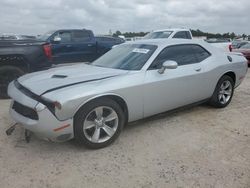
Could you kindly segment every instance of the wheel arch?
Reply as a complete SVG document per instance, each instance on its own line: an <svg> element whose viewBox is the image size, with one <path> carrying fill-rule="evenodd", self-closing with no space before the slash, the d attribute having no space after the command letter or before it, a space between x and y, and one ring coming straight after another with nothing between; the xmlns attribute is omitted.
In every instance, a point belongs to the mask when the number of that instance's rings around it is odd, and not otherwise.
<svg viewBox="0 0 250 188"><path fill-rule="evenodd" d="M232 71L228 71L224 73L220 78L225 75L226 75L232 78L234 82L235 85L236 81L236 76L235 72Z"/></svg>
<svg viewBox="0 0 250 188"><path fill-rule="evenodd" d="M227 71L226 71L222 74L220 75L222 76L217 77L217 81L213 87L213 92L214 92L219 81L222 77L226 75L232 78L234 82L235 85L236 81L236 75L234 71L230 70ZM212 94L211 97L213 94L212 92Z"/></svg>
<svg viewBox="0 0 250 188"><path fill-rule="evenodd" d="M211 105L217 108L223 108L227 106L230 102L232 98L234 90L234 86L236 81L236 75L234 71L226 71L225 73L220 76L215 87L213 94L210 98L209 102L210 104ZM218 100L220 100L218 96L219 94L219 92L221 85L218 85L224 83L222 82L220 84L220 80L225 76L230 77L234 83L233 83L230 97L229 101L224 102L226 103L222 103ZM226 81L224 80L226 79L222 80L223 81Z"/></svg>
<svg viewBox="0 0 250 188"><path fill-rule="evenodd" d="M85 101L80 105L79 106L74 114L74 119L75 117L75 116L79 110L81 108L87 104L95 100L102 98L108 98L115 101L122 109L125 115L126 119L126 123L127 123L129 118L128 107L125 99L121 96L117 94L111 93L105 93L107 94L103 94L92 97Z"/></svg>

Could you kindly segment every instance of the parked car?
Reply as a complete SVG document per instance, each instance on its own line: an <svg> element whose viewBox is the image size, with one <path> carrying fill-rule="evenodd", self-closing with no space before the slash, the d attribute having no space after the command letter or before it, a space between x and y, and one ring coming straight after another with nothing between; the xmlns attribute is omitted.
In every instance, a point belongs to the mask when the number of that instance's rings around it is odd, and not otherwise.
<svg viewBox="0 0 250 188"><path fill-rule="evenodd" d="M121 38L117 37L105 36L97 36L95 37L100 50L100 53L103 54L110 50L113 46L118 45L125 42L125 40Z"/></svg>
<svg viewBox="0 0 250 188"><path fill-rule="evenodd" d="M1 40L0 43L0 98L7 98L7 87L9 83L13 80L26 73L45 69L51 66L51 61L50 63L51 55L51 46L45 42L32 41L28 40Z"/></svg>
<svg viewBox="0 0 250 188"><path fill-rule="evenodd" d="M114 40L110 40L105 46L103 42L100 42L100 46L98 41L91 30L83 29L64 29L62 30L50 31L37 38L40 40L45 41L51 44L52 48L52 63L55 64L65 63L78 62L91 62L98 58L112 48L113 45L117 45L119 42L122 43L122 41Z"/></svg>
<svg viewBox="0 0 250 188"><path fill-rule="evenodd" d="M244 45L237 49L233 49L233 52L239 52L243 54L248 61L248 66L250 66L250 43L248 43Z"/></svg>
<svg viewBox="0 0 250 188"><path fill-rule="evenodd" d="M233 49L237 49L244 45L248 43L248 41L236 40L234 40L231 45L231 52Z"/></svg>
<svg viewBox="0 0 250 188"><path fill-rule="evenodd" d="M142 40L121 44L114 48L92 63L49 69L50 70L25 75L9 84L8 93L12 100L10 108L10 114L12 118L26 129L35 133L43 138L55 141L64 141L74 138L79 142L90 148L100 148L111 144L119 135L123 127L127 123L190 104L208 101L215 107L220 108L226 107L231 101L235 88L240 85L247 72L247 63L243 55L239 53L231 54L222 52L203 41L173 39L169 40L153 39L155 40Z"/></svg>
<svg viewBox="0 0 250 188"><path fill-rule="evenodd" d="M149 33L145 36L144 37L143 39L157 39L162 38L169 39L173 38L186 39L191 39L193 38L192 35L191 31L189 29L175 28L170 28L172 29L167 29L157 30Z"/></svg>

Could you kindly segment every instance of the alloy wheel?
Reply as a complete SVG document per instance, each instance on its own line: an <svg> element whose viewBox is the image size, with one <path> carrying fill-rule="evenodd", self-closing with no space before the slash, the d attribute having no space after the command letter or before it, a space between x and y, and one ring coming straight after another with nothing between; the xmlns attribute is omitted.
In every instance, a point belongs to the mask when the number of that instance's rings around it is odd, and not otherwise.
<svg viewBox="0 0 250 188"><path fill-rule="evenodd" d="M115 110L110 107L106 106L100 106L95 108L86 116L86 117L83 124L83 131L86 138L93 143L101 143L105 142L111 138L115 133L118 127L119 119L117 114Z"/></svg>
<svg viewBox="0 0 250 188"><path fill-rule="evenodd" d="M231 87L233 87L230 81L228 80L226 80L223 82L222 83L219 90L218 97L220 103L222 104L226 104L230 99L232 95L233 88Z"/></svg>

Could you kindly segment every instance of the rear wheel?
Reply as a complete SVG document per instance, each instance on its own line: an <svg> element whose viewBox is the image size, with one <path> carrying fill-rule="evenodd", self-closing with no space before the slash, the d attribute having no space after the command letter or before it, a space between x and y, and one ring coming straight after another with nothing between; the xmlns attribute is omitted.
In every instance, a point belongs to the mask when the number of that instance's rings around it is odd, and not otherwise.
<svg viewBox="0 0 250 188"><path fill-rule="evenodd" d="M21 69L17 67L11 66L3 66L1 67L0 68L0 97L1 99L5 99L8 98L7 91L8 85L11 81L16 79L26 73Z"/></svg>
<svg viewBox="0 0 250 188"><path fill-rule="evenodd" d="M217 108L221 108L225 107L230 103L233 96L234 90L234 83L233 79L229 76L227 75L223 75L218 82L212 97L210 100L210 104L215 107Z"/></svg>
<svg viewBox="0 0 250 188"><path fill-rule="evenodd" d="M125 121L125 117L124 113L119 105L114 101L110 99L106 98L101 98L94 101L92 101L82 107L77 113L74 119L74 131L75 139L80 143L84 145L89 148L95 149L100 148L107 146L113 142L119 135L124 125Z"/></svg>

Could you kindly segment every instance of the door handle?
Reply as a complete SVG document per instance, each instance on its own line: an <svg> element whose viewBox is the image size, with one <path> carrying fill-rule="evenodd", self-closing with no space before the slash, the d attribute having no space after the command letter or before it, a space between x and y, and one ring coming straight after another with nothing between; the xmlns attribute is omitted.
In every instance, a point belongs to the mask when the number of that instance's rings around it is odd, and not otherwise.
<svg viewBox="0 0 250 188"><path fill-rule="evenodd" d="M73 45L66 45L66 47L71 47Z"/></svg>
<svg viewBox="0 0 250 188"><path fill-rule="evenodd" d="M201 72L201 68L195 68L195 71L199 72L200 70Z"/></svg>
<svg viewBox="0 0 250 188"><path fill-rule="evenodd" d="M89 47L94 46L92 44L88 44Z"/></svg>

